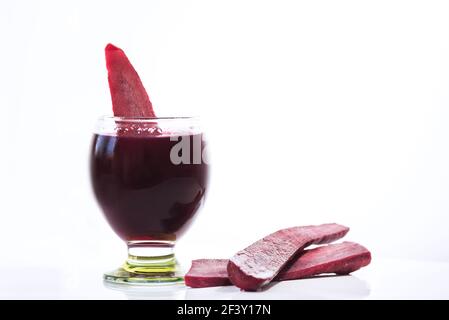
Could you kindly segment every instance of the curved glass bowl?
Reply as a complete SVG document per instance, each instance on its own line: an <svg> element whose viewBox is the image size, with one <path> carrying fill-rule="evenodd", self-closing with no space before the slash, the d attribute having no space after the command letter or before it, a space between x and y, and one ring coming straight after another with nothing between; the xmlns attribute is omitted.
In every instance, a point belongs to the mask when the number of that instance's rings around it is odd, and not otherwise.
<svg viewBox="0 0 449 320"><path fill-rule="evenodd" d="M107 221L114 231L128 245L128 258L121 267L104 275L105 281L117 283L146 284L159 284L178 283L183 280L173 249L176 242L188 228L204 201L208 186L209 166L207 162L207 151L205 139L197 119L188 117L146 118L103 117L98 120L94 134L90 157L90 169L92 186L97 201Z"/></svg>

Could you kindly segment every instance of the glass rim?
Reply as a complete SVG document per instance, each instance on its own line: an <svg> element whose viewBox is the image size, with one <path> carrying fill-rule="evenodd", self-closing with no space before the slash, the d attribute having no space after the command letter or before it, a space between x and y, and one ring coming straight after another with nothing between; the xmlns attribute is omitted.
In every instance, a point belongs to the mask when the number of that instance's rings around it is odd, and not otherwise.
<svg viewBox="0 0 449 320"><path fill-rule="evenodd" d="M197 132L202 132L201 121L198 117L190 116L175 116L153 117L119 117L111 115L104 115L96 120L94 128L94 133L101 134L115 135L119 132L141 134L147 132L152 132L156 130L161 130L166 132L170 132L170 134L179 134Z"/></svg>
<svg viewBox="0 0 449 320"><path fill-rule="evenodd" d="M98 118L99 121L112 120L110 121L132 122L148 122L162 120L162 121L179 120L197 120L200 118L196 116L174 116L152 117L145 117L137 116L129 117L117 116L107 115L103 115Z"/></svg>

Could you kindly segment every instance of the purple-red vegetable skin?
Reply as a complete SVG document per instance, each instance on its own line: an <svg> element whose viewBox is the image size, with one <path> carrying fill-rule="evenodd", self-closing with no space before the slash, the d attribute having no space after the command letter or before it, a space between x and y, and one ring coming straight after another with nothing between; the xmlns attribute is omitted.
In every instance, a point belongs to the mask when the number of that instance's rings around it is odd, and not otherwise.
<svg viewBox="0 0 449 320"><path fill-rule="evenodd" d="M348 274L357 270L369 264L371 260L371 254L366 248L359 244L352 242L344 242L337 244L331 244L304 251L300 256L286 266L278 275L274 280L277 281L301 279L325 273L329 274L333 273L338 274ZM232 285L227 274L227 259L200 259L192 261L192 265L185 277L185 285L195 288Z"/></svg>
<svg viewBox="0 0 449 320"><path fill-rule="evenodd" d="M155 117L152 104L139 76L127 57L123 50L109 43L105 49L106 63L108 74L108 78L113 108L114 116L121 117Z"/></svg>
<svg viewBox="0 0 449 320"><path fill-rule="evenodd" d="M338 224L322 224L324 225L295 227L280 230L267 236L235 254L229 261L227 267L228 275L231 283L244 290L251 291L255 291L272 281L287 263L306 247L313 244L320 244L329 243L343 237L349 230L349 228Z"/></svg>
<svg viewBox="0 0 449 320"><path fill-rule="evenodd" d="M337 244L331 244L304 251L297 259L288 265L276 276L275 280L279 281L300 279L310 277L321 274L332 273L340 275L345 275L355 271L367 265L371 262L371 253L362 245L352 242L345 242Z"/></svg>
<svg viewBox="0 0 449 320"><path fill-rule="evenodd" d="M195 288L199 288L232 285L228 277L227 270L228 259L198 259L193 261L190 269L184 278L185 284L190 287Z"/></svg>

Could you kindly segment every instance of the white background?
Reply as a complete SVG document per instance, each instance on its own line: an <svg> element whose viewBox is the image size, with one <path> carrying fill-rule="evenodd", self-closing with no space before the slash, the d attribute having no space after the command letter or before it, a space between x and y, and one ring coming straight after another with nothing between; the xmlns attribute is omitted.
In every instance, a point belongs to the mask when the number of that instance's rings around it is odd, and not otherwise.
<svg viewBox="0 0 449 320"><path fill-rule="evenodd" d="M338 222L352 227L348 239L358 241L372 250L374 259L384 257L449 261L449 1L46 1L10 1L0 0L0 216L0 266L26 269L30 265L67 271L80 265L94 264L105 270L118 266L125 258L125 246L110 229L92 197L88 173L88 153L93 126L98 116L112 113L104 59L104 45L111 42L123 48L141 76L159 115L200 115L206 125L212 151L213 169L209 197L196 222L179 244L178 252L189 259L204 257L226 257L264 235L286 226Z"/></svg>

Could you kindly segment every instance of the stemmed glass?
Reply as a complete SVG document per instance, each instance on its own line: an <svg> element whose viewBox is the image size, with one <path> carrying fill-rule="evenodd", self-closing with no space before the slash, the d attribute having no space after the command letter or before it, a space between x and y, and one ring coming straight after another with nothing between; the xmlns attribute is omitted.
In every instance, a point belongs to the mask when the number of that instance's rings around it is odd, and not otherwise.
<svg viewBox="0 0 449 320"><path fill-rule="evenodd" d="M105 281L116 283L147 284L164 284L181 282L183 278L173 251L175 243L186 230L204 201L208 186L209 166L207 156L207 146L198 120L190 117L142 118L111 117L107 116L99 119L94 133L90 158L90 173L94 193L107 221L115 232L128 245L128 258L120 268L104 274Z"/></svg>

